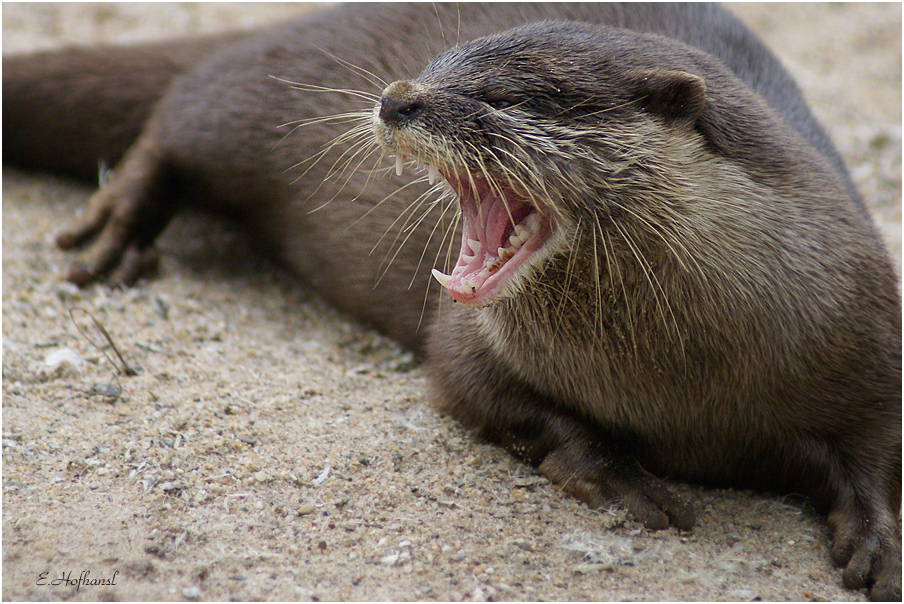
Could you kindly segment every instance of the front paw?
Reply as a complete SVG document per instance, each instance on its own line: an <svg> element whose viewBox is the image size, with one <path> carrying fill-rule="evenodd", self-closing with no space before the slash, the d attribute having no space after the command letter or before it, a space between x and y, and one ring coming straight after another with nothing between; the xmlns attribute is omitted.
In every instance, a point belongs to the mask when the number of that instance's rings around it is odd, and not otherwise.
<svg viewBox="0 0 904 604"><path fill-rule="evenodd" d="M564 447L548 454L538 468L551 480L593 508L598 508L617 503L621 504L640 522L648 529L660 530L673 526L682 530L691 530L695 523L695 516L691 505L670 491L662 481L647 472L633 459L614 459L598 452L583 451L575 447Z"/></svg>
<svg viewBox="0 0 904 604"><path fill-rule="evenodd" d="M67 279L81 287L104 277L112 285L132 285L143 275L155 269L159 258L152 244L177 211L178 205L171 187L171 178L151 133L143 135L130 150L110 180L90 198L84 214L57 236L57 246L66 250L86 246L67 274Z"/></svg>
<svg viewBox="0 0 904 604"><path fill-rule="evenodd" d="M869 588L870 599L874 601L902 601L901 577L902 573L901 539L895 522L888 513L869 513L851 501L836 501L828 517L828 522L836 534L832 550L832 557L835 564L844 568L842 579L845 586L850 589Z"/></svg>

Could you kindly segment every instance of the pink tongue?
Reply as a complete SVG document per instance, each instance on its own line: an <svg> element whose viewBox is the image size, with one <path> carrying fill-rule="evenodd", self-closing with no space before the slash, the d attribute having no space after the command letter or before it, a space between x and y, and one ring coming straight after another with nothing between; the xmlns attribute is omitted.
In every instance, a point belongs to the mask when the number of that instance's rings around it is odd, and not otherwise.
<svg viewBox="0 0 904 604"><path fill-rule="evenodd" d="M527 212L519 212L519 208L509 208L502 198L495 196L490 196L482 199L479 215L477 220L476 237L471 237L479 240L486 252L494 259L498 258L498 247L504 247L511 232L514 228L512 220L519 221Z"/></svg>

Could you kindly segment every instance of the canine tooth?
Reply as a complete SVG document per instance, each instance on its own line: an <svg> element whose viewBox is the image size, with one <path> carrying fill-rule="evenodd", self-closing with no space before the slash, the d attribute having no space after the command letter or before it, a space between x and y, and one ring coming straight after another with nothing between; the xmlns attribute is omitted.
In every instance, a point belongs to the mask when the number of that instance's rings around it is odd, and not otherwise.
<svg viewBox="0 0 904 604"><path fill-rule="evenodd" d="M475 256L482 250L482 246L479 241L474 239L468 238L466 243Z"/></svg>
<svg viewBox="0 0 904 604"><path fill-rule="evenodd" d="M444 274L437 269L433 269L431 273L432 275L444 288L449 289L452 280L452 276Z"/></svg>
<svg viewBox="0 0 904 604"><path fill-rule="evenodd" d="M404 164L405 160L405 156L402 154L397 154L395 162L395 171L397 176L401 176L403 173Z"/></svg>
<svg viewBox="0 0 904 604"><path fill-rule="evenodd" d="M428 182L431 186L435 183L438 177L438 171L436 167L431 164L428 167Z"/></svg>

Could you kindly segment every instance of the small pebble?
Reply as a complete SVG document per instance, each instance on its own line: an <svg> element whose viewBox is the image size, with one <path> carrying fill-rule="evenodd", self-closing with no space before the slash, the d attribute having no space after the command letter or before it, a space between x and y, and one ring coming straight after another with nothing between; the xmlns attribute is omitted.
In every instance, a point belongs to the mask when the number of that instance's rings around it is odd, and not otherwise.
<svg viewBox="0 0 904 604"><path fill-rule="evenodd" d="M79 353L69 348L62 348L49 353L45 356L44 363L52 370L60 370L64 372L81 373L81 367L84 361Z"/></svg>
<svg viewBox="0 0 904 604"><path fill-rule="evenodd" d="M184 588L182 590L182 595L186 598L191 599L195 599L199 598L201 594L201 589L195 586Z"/></svg>
<svg viewBox="0 0 904 604"><path fill-rule="evenodd" d="M391 566L395 564L399 559L400 555L398 553L394 553L383 557L380 559L380 563L384 565Z"/></svg>

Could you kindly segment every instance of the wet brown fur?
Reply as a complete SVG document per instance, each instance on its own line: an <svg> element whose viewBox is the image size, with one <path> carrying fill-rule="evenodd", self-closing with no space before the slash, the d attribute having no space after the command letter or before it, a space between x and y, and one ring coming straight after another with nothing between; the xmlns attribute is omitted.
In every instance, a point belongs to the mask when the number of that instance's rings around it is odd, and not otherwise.
<svg viewBox="0 0 904 604"><path fill-rule="evenodd" d="M693 511L652 475L809 494L836 532L833 556L850 588L871 586L873 598L900 598L901 379L900 300L893 270L838 155L807 109L791 79L749 31L717 7L569 5L398 6L342 7L245 39L230 38L177 48L158 46L4 60L4 162L85 176L102 160L118 162L113 180L91 198L86 216L59 240L67 248L96 237L70 276L84 283L112 270L114 279L132 281L151 260L153 240L185 199L238 217L273 253L341 308L428 355L435 396L445 410L530 463L594 507L619 499L650 527L692 527ZM410 79L433 96L422 129L446 140L447 151L462 141L451 91L479 61L465 49L416 79L429 60L451 45L514 26L552 18L610 24L667 35L704 52L658 38L607 39L612 30L577 31L604 39L589 59L635 46L612 63L556 67L555 74L611 97L617 107L596 161L557 183L551 165L540 167L566 230L563 243L512 295L481 311L444 303L438 314L428 269L446 264L448 247L457 247L453 199L428 207L427 185L389 174L365 125L382 88L395 79ZM74 87L84 88L57 117L55 132L34 109ZM52 166L58 143L70 147L80 135L87 143L67 152L67 165ZM125 125L120 133L106 137L100 106ZM616 143L634 152L630 162L601 154ZM138 76L127 91L118 86L124 60ZM101 59L110 63L87 83L76 75ZM552 42L533 51L561 53ZM84 123L101 126L76 136Z"/></svg>

